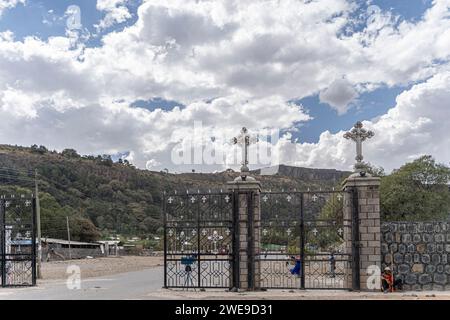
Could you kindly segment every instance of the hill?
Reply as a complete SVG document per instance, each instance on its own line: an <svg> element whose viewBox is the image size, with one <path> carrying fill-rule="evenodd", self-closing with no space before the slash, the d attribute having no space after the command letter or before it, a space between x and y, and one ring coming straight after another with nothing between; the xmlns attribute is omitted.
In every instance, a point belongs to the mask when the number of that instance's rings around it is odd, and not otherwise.
<svg viewBox="0 0 450 320"><path fill-rule="evenodd" d="M161 207L163 192L172 193L176 190L184 193L187 189L191 192L226 189L226 182L235 178L239 174L234 172L208 173L192 173L174 174L137 169L126 161L113 162L109 156L82 156L72 149L66 149L61 152L51 151L42 146L25 147L5 145L0 145L0 194L13 192L20 193L33 193L35 170L37 174L40 192L42 235L46 237L66 238L66 215L70 220L73 240L90 241L113 234L131 235L144 237L161 233L162 222ZM253 171L265 190L295 189L299 190L329 188L337 185L349 173L335 170L321 169L312 169L284 166L280 166L276 169L271 168L273 175L267 175L267 169Z"/></svg>

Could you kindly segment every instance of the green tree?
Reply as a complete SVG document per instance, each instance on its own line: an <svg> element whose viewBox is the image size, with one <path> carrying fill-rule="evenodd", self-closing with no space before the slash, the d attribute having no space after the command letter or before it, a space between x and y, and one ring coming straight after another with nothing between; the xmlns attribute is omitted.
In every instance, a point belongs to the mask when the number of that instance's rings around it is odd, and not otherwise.
<svg viewBox="0 0 450 320"><path fill-rule="evenodd" d="M41 224L42 236L52 238L67 239L66 220L66 216L72 214L67 208L62 208L55 198L51 195L47 193L41 193L40 196L41 218Z"/></svg>
<svg viewBox="0 0 450 320"><path fill-rule="evenodd" d="M85 242L94 242L100 239L101 234L92 222L88 219L78 215L77 215L70 218L70 225L71 237L73 240Z"/></svg>
<svg viewBox="0 0 450 320"><path fill-rule="evenodd" d="M76 150L72 149L64 149L61 153L64 157L71 158L79 158L80 156L77 152Z"/></svg>
<svg viewBox="0 0 450 320"><path fill-rule="evenodd" d="M376 166L372 164L369 162L363 162L363 164L365 168L366 173L368 173L373 176L376 177L382 177L386 175L383 167Z"/></svg>
<svg viewBox="0 0 450 320"><path fill-rule="evenodd" d="M319 219L327 222L327 226L320 228L316 228L316 234L311 229L306 232L310 243L316 245L318 248L328 250L326 249L336 248L343 243L342 233L339 235L339 229L343 232L344 196L339 193L333 193L322 208L319 215Z"/></svg>
<svg viewBox="0 0 450 320"><path fill-rule="evenodd" d="M387 220L420 220L444 219L448 218L450 213L450 194L448 184L450 177L450 168L444 165L436 163L432 156L427 155L421 157L410 163L403 165L400 169L396 170L391 174L382 178L382 182L380 187L381 207L381 215Z"/></svg>

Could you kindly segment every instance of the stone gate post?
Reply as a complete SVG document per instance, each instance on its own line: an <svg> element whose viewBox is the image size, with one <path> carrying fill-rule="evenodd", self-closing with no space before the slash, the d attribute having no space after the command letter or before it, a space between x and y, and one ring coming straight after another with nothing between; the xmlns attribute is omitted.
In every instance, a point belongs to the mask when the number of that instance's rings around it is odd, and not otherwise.
<svg viewBox="0 0 450 320"><path fill-rule="evenodd" d="M352 175L343 182L343 191L354 191L345 194L344 220L351 224L352 228L345 228L344 233L344 239L346 243L346 250L353 255L353 266L347 270L347 277L348 281L352 281L352 288L356 290L380 290L368 285L368 280L369 276L368 271L368 266L376 266L381 269L381 241L380 218L380 194L379 190L380 182L380 178L368 175L363 177L358 173Z"/></svg>
<svg viewBox="0 0 450 320"><path fill-rule="evenodd" d="M260 289L260 278L261 274L259 257L260 251L261 230L260 205L260 195L261 187L260 183L251 177L246 177L244 181L241 176L235 180L227 183L228 188L234 195L235 212L234 223L236 243L234 249L235 255L234 270L235 283L234 288L244 290L256 290Z"/></svg>

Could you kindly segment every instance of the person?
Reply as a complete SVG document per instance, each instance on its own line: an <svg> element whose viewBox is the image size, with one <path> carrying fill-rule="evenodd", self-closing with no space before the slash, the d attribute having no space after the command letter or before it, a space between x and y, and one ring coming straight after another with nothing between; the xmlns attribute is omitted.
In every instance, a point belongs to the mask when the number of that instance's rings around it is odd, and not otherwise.
<svg viewBox="0 0 450 320"><path fill-rule="evenodd" d="M382 291L385 293L391 292L395 292L397 290L402 290L402 285L403 287L402 280L400 279L395 279L391 269L388 267L386 267L383 272L381 277L382 287Z"/></svg>
<svg viewBox="0 0 450 320"><path fill-rule="evenodd" d="M331 278L335 278L336 272L336 259L334 255L334 252L331 252L330 259L330 264Z"/></svg>
<svg viewBox="0 0 450 320"><path fill-rule="evenodd" d="M300 276L301 270L301 260L300 256L294 257L296 256L291 256L291 260L294 262L294 266L293 268L289 270L292 275L295 275Z"/></svg>

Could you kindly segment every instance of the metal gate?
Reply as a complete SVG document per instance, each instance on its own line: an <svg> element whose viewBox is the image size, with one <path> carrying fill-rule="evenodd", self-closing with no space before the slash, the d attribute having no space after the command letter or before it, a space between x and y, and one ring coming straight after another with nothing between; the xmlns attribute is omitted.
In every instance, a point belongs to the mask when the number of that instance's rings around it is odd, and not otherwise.
<svg viewBox="0 0 450 320"><path fill-rule="evenodd" d="M231 288L233 284L233 245L235 238L233 223L233 206L234 202L233 195L228 193L199 193L195 194L179 194L165 195L163 199L164 227L164 287L169 288Z"/></svg>
<svg viewBox="0 0 450 320"><path fill-rule="evenodd" d="M36 203L34 197L18 196L0 197L0 259L1 287L25 286L32 286L36 285L36 219Z"/></svg>
<svg viewBox="0 0 450 320"><path fill-rule="evenodd" d="M352 289L351 272L347 272L352 266L352 256L349 248L345 248L344 234L348 236L351 232L352 220L344 220L344 192L329 191L321 192L266 192L261 194L261 253L259 257L261 268L261 287L266 288L319 289Z"/></svg>

